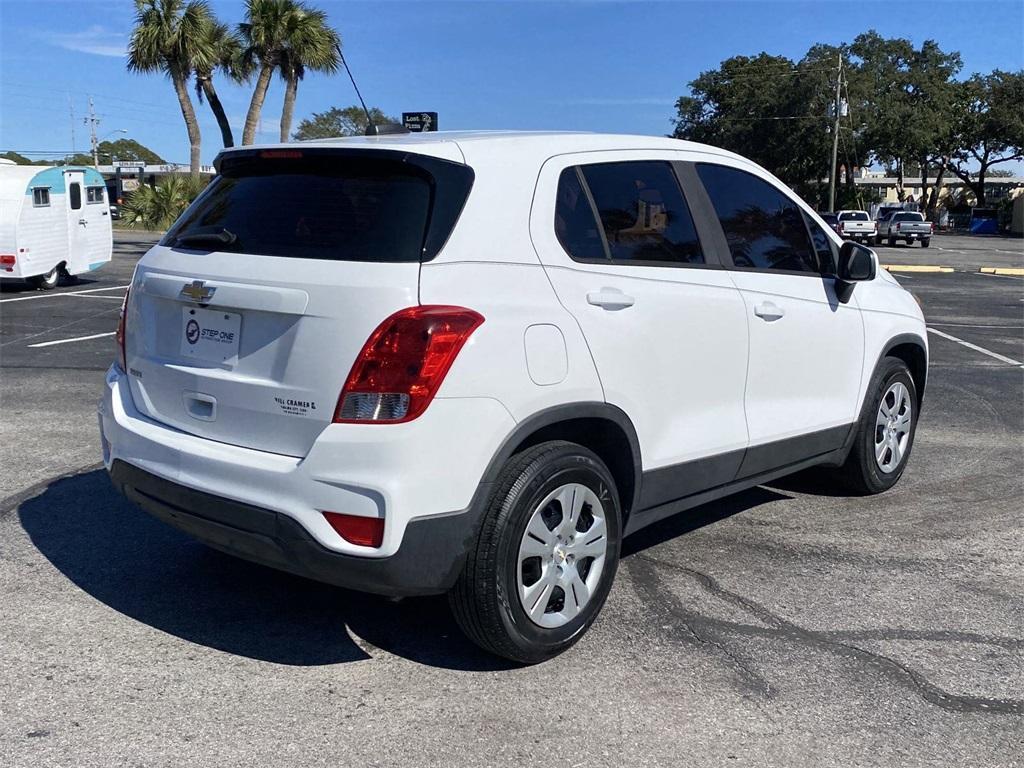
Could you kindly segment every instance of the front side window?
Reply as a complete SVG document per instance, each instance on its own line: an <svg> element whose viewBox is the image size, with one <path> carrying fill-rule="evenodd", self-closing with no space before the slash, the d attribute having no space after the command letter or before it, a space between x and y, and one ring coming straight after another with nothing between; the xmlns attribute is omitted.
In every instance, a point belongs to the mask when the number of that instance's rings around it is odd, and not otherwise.
<svg viewBox="0 0 1024 768"><path fill-rule="evenodd" d="M836 274L836 259L832 241L822 227L810 216L805 214L805 221L810 232L813 245L820 267L820 273L828 275Z"/></svg>
<svg viewBox="0 0 1024 768"><path fill-rule="evenodd" d="M45 207L50 205L50 192L49 188L42 187L33 188L33 205L36 207Z"/></svg>
<svg viewBox="0 0 1024 768"><path fill-rule="evenodd" d="M790 272L819 273L819 268L802 212L798 205L771 184L748 172L725 166L709 164L697 164L698 174L710 198L727 240L735 267Z"/></svg>
<svg viewBox="0 0 1024 768"><path fill-rule="evenodd" d="M73 183L69 185L69 195L70 205L73 210L79 210L82 206L81 185L78 183Z"/></svg>
<svg viewBox="0 0 1024 768"><path fill-rule="evenodd" d="M86 187L86 198L87 204L98 204L104 202L103 187L94 186Z"/></svg>
<svg viewBox="0 0 1024 768"><path fill-rule="evenodd" d="M670 264L704 264L704 259L693 221L671 165L665 161L607 163L582 166L581 172L593 198L607 244L609 258L614 261L635 262L656 262Z"/></svg>

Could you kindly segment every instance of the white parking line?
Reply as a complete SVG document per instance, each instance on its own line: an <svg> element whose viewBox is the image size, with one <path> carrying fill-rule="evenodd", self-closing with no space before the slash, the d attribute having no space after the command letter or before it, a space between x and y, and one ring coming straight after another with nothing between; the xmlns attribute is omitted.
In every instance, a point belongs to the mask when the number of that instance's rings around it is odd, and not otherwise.
<svg viewBox="0 0 1024 768"><path fill-rule="evenodd" d="M104 333L96 334L73 338L50 341L27 345L30 348L38 348L76 342L112 336L116 334L116 332L108 332Z"/></svg>
<svg viewBox="0 0 1024 768"><path fill-rule="evenodd" d="M30 296L4 299L0 299L0 303L8 303L32 300L47 299L65 296L73 296L129 288L128 284L124 285L76 291L57 293L46 293Z"/></svg>
<svg viewBox="0 0 1024 768"><path fill-rule="evenodd" d="M965 347L981 353L1011 365L1024 368L1024 363L1013 359L971 343L933 328L929 327L928 332L957 343Z"/></svg>
<svg viewBox="0 0 1024 768"><path fill-rule="evenodd" d="M1020 280L1023 278L1016 276L977 272L971 272L967 273L979 276L991 277L1007 279L1016 280Z"/></svg>

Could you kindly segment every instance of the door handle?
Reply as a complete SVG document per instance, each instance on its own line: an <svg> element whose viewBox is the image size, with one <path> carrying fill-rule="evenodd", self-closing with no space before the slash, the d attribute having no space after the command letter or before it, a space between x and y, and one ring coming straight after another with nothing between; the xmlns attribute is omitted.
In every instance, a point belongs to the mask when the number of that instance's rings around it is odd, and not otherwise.
<svg viewBox="0 0 1024 768"><path fill-rule="evenodd" d="M603 288L597 291L588 292L586 297L589 304L601 307L608 310L618 310L630 307L635 303L634 297L628 295L617 289L611 288Z"/></svg>
<svg viewBox="0 0 1024 768"><path fill-rule="evenodd" d="M770 301L759 303L754 306L754 314L759 317L769 322L777 320L783 317L785 313L784 309L776 305Z"/></svg>
<svg viewBox="0 0 1024 768"><path fill-rule="evenodd" d="M78 223L81 225L87 225L87 220L83 218L81 219L79 219Z"/></svg>

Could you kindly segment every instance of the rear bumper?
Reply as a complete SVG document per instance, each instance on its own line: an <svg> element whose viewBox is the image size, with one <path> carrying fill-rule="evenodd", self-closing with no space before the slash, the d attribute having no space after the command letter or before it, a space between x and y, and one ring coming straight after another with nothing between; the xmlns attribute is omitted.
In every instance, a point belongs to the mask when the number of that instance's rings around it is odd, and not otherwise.
<svg viewBox="0 0 1024 768"><path fill-rule="evenodd" d="M490 460L515 425L507 410L495 400L483 398L437 398L419 419L399 425L329 425L305 458L278 455L204 439L148 419L135 408L124 372L111 367L99 411L104 463L119 490L152 514L221 549L275 567L360 590L392 595L437 593L449 587L459 571L466 550L476 532L478 500L488 489L482 480ZM322 511L385 518L383 541L379 549L356 545L344 540L325 520Z"/></svg>
<svg viewBox="0 0 1024 768"><path fill-rule="evenodd" d="M395 555L384 558L365 558L332 551L319 544L303 527L287 515L199 491L171 482L119 460L114 460L109 471L112 482L127 498L158 519L175 527L212 547L238 557L309 578L360 591L392 596L435 594L448 591L457 579L476 533L474 517L467 513L415 520L408 525L403 545Z"/></svg>

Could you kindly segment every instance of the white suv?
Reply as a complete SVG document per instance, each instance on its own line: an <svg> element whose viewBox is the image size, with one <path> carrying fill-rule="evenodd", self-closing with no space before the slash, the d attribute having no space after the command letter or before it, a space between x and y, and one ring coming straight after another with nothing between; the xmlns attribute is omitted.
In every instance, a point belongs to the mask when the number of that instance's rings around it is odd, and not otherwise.
<svg viewBox="0 0 1024 768"><path fill-rule="evenodd" d="M807 467L828 467L856 493L880 493L897 482L910 454L927 371L926 329L918 303L878 266L869 249L839 240L808 206L770 174L741 157L715 148L662 138L581 134L431 133L231 149L218 156L219 176L137 266L119 330L122 357L109 371L100 411L105 463L116 486L143 509L219 549L274 567L359 590L395 596L449 592L453 612L469 636L486 649L525 663L549 658L575 642L596 617L611 587L624 536L682 510Z"/></svg>

